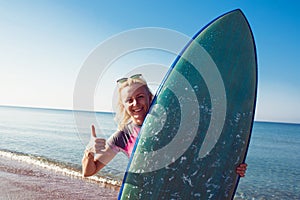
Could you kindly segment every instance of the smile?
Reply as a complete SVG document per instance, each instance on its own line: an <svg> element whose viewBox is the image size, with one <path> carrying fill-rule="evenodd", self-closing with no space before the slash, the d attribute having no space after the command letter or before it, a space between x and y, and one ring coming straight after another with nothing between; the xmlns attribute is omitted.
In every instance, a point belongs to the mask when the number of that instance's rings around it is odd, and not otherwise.
<svg viewBox="0 0 300 200"><path fill-rule="evenodd" d="M142 111L142 109L140 108L138 109L133 110L134 113Z"/></svg>

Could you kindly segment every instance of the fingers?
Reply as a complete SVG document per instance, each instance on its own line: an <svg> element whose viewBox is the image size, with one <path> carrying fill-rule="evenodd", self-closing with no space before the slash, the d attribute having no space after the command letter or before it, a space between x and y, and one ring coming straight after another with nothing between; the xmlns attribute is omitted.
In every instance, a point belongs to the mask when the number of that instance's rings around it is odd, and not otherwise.
<svg viewBox="0 0 300 200"><path fill-rule="evenodd" d="M238 170L237 168L236 172L240 177L244 177L245 175L245 171L241 170Z"/></svg>
<svg viewBox="0 0 300 200"><path fill-rule="evenodd" d="M96 138L95 141L94 146L96 155L97 154L104 152L102 151L105 150L106 140L101 138Z"/></svg>
<svg viewBox="0 0 300 200"><path fill-rule="evenodd" d="M247 164L243 163L241 164L236 168L236 172L240 177L244 177L247 169Z"/></svg>
<svg viewBox="0 0 300 200"><path fill-rule="evenodd" d="M243 163L238 166L245 169L247 168L247 164L245 163Z"/></svg>
<svg viewBox="0 0 300 200"><path fill-rule="evenodd" d="M91 127L91 141L90 141L92 145L91 145L93 148L94 153L98 154L103 152L104 149L105 151L106 140L102 138L97 138L96 133L95 127L93 124Z"/></svg>

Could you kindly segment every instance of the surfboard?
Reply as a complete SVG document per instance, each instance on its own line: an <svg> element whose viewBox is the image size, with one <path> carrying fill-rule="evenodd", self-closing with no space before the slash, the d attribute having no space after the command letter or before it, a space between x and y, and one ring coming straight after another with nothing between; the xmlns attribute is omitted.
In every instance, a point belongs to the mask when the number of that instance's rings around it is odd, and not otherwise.
<svg viewBox="0 0 300 200"><path fill-rule="evenodd" d="M174 62L159 88L152 103L150 110L143 124L125 175L118 199L232 199L234 195L239 179L235 171L236 167L245 161L253 124L257 89L257 65L256 50L253 35L248 22L241 10L237 9L221 16L211 22L194 36Z"/></svg>

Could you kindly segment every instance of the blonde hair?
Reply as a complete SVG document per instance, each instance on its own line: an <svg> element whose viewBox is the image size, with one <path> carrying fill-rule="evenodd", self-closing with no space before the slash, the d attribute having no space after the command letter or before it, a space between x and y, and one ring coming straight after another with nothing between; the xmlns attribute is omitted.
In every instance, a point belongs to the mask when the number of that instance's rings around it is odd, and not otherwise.
<svg viewBox="0 0 300 200"><path fill-rule="evenodd" d="M141 77L139 78L128 78L125 82L121 83L120 84L118 90L118 100L116 108L116 112L115 121L117 122L119 131L120 130L124 130L124 128L130 121L130 116L125 109L124 105L122 101L121 92L125 87L130 86L134 84L140 84L146 88L147 92L149 92L150 99L150 103L152 101L153 95L150 90L145 80Z"/></svg>

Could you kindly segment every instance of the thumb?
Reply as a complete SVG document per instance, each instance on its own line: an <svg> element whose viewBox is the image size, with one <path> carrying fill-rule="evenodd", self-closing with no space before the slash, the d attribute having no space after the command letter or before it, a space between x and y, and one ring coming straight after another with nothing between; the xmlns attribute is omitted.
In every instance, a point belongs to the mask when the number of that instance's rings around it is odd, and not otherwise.
<svg viewBox="0 0 300 200"><path fill-rule="evenodd" d="M91 136L96 138L97 137L96 134L95 128L93 124L91 127Z"/></svg>

